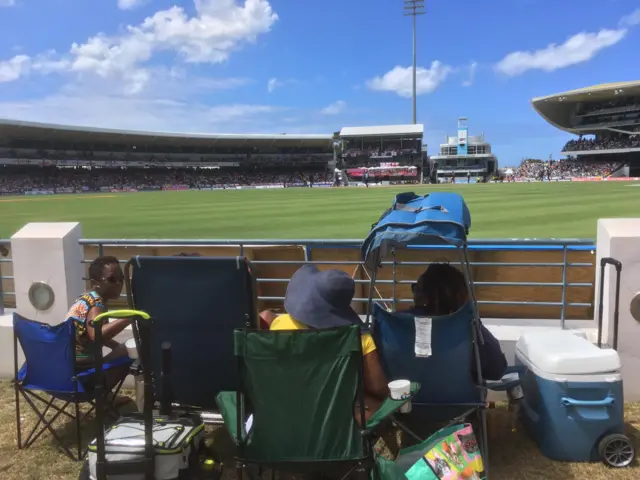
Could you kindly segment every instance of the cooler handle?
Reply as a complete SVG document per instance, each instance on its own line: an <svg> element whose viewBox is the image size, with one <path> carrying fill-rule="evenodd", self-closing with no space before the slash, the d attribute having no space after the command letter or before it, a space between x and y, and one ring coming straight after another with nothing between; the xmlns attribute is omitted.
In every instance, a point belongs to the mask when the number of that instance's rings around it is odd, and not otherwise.
<svg viewBox="0 0 640 480"><path fill-rule="evenodd" d="M605 407L612 406L615 401L612 396L608 396L602 400L578 400L568 397L561 397L561 403L566 407L572 406L575 407Z"/></svg>

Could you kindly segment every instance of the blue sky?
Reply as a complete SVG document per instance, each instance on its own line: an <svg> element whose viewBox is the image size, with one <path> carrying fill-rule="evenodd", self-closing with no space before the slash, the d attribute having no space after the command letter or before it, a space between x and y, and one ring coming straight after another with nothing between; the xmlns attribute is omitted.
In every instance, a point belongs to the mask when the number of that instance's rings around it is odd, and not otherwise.
<svg viewBox="0 0 640 480"><path fill-rule="evenodd" d="M411 123L411 20L403 15L403 0L0 0L0 117L69 124L150 130L223 133L330 133L344 126ZM569 136L547 124L533 110L529 101L534 97L605 82L639 80L640 11L638 0L457 0L426 0L427 14L419 18L418 55L419 74L418 121L424 125L430 153L435 153L447 133L454 135L458 116L468 116L471 134L484 133L503 165L515 164L523 157L545 158L560 151Z"/></svg>

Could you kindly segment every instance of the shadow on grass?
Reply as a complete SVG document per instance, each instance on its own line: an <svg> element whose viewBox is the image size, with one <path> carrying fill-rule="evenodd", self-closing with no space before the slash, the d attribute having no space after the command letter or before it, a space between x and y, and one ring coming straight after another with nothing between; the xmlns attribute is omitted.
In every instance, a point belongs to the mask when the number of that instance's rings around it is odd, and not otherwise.
<svg viewBox="0 0 640 480"><path fill-rule="evenodd" d="M489 463L492 480L535 480L539 479L564 480L578 479L601 480L636 480L640 478L640 468L637 464L632 467L618 470L610 469L599 463L572 464L552 461L543 456L535 444L520 428L514 433L512 417L503 407L490 411L488 416L490 448ZM50 433L46 433L29 449L17 450L16 439L14 390L10 382L2 381L0 385L0 421L3 427L0 431L0 480L77 480L82 463L72 461L61 452ZM214 450L216 459L224 463L224 480L232 480L236 478L234 455L236 449L225 427L207 427L207 442ZM625 410L626 430L636 448L640 450L640 404L627 404ZM75 431L73 423L64 418L55 423L56 430L67 444L73 445L75 441ZM95 435L95 424L92 416L82 423L82 439L85 446ZM21 412L26 429L34 425L37 417L28 410L26 402L21 402ZM304 477L277 474L278 480L300 480ZM135 407L131 404L126 406L129 411Z"/></svg>

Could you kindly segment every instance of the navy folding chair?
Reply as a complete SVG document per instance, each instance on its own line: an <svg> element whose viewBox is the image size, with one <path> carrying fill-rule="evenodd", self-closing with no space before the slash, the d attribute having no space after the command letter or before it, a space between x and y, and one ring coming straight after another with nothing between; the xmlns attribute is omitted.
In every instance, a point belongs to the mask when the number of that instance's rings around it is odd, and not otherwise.
<svg viewBox="0 0 640 480"><path fill-rule="evenodd" d="M486 423L486 403L487 389L484 383L476 383L472 370L474 355L478 359L477 344L474 340L474 314L473 305L470 301L457 312L447 316L433 317L431 342L432 354L429 358L417 357L414 350L416 330L414 315L400 312L390 313L378 304L374 304L373 319L373 328L374 338L385 372L390 380L397 379L408 379L423 385L412 401L416 416L422 421L435 422L453 421L477 412L481 423L481 434L484 456L487 452Z"/></svg>
<svg viewBox="0 0 640 480"><path fill-rule="evenodd" d="M161 365L161 345L165 342L170 342L172 350L172 370L177 373L172 379L173 403L187 410L199 410L205 413L217 411L216 396L220 391L236 391L239 387L239 378L233 344L233 330L240 328L257 328L258 315L255 282L252 276L248 260L243 257L140 257L133 257L125 267L125 279L130 308L146 311L151 317L150 339L152 356L151 363L156 397L162 390ZM204 420L211 419L205 414Z"/></svg>
<svg viewBox="0 0 640 480"><path fill-rule="evenodd" d="M81 421L95 409L95 391L86 388L82 381L89 380L95 373L95 369L78 371L76 367L75 354L75 331L72 319L55 326L27 319L14 312L13 318L14 338L14 377L17 431L17 441L19 449L30 447L45 431L49 431L68 456L75 460L81 460L86 452L81 443ZM77 450L75 454L53 427L54 422L61 416L74 420ZM22 421L20 409L20 399L21 395L39 419L24 441L22 437ZM106 370L131 365L131 359L124 357L103 365ZM114 400L122 385L124 378L107 394ZM18 342L24 353L26 361L19 368L18 359ZM91 405L90 410L81 414L79 405L85 403ZM110 413L117 414L111 402L109 402ZM74 409L69 412L71 405Z"/></svg>

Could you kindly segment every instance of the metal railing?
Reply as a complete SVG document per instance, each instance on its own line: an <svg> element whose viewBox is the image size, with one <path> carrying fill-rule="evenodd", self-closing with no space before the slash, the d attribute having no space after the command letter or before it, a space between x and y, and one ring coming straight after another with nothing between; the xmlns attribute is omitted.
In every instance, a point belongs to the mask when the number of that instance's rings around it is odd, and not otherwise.
<svg viewBox="0 0 640 480"><path fill-rule="evenodd" d="M515 282L494 282L476 281L475 286L500 287L552 287L561 288L561 301L482 300L477 303L482 305L560 307L560 322L564 329L567 308L574 307L591 308L594 302L567 302L567 288L593 288L593 282L568 283L568 271L572 268L585 268L593 267L593 262L569 262L568 256L570 251L595 251L595 242L591 239L475 239L469 241L469 250L490 251L559 251L563 253L561 262L471 262L472 267L520 268L525 267L550 268L562 268L561 282L535 282L531 281ZM362 240L320 240L314 239L270 240L236 239L221 240L215 239L81 239L80 245L97 248L97 256L103 255L106 247L206 247L225 246L238 248L239 255L244 255L247 248L266 246L298 246L302 248L303 260L253 260L252 265L287 265L296 266L305 264L361 267L363 262L357 261L323 260L319 261L313 260L313 251L319 249L360 249ZM392 279L378 279L375 284L392 285L392 296L388 298L377 298L375 300L391 304L394 310L397 304L411 303L413 299L396 297L396 286L410 284L415 280L397 280L397 271L400 266L426 266L430 262L412 261L399 261L393 256L381 264L392 268ZM289 278L258 278L257 282L262 284L288 283ZM454 247L410 247L409 250L446 250ZM283 301L285 297L275 296L259 296L258 299L264 301ZM0 310L3 304L3 296L16 295L12 292L2 292L0 285ZM370 279L355 279L357 284L370 284ZM367 303L367 298L354 298L354 302ZM92 262L93 258L85 258L82 262L86 264ZM8 276L2 276L0 271L0 279L12 279ZM0 258L0 262L11 262L6 258ZM10 242L7 240L0 240L0 245ZM120 259L120 263L126 263L128 259ZM455 264L460 262L449 262Z"/></svg>

